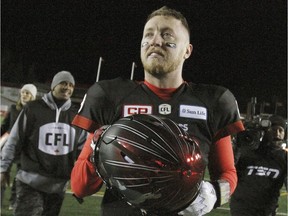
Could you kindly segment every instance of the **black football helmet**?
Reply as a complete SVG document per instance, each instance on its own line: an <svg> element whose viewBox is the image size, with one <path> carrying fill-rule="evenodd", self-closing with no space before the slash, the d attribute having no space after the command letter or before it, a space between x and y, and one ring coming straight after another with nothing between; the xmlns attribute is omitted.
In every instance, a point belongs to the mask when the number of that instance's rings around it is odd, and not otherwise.
<svg viewBox="0 0 288 216"><path fill-rule="evenodd" d="M116 189L117 191L126 202L147 212L159 213L164 214L173 212L177 212L185 208L191 203L198 193L200 183L203 178L205 166L198 144L182 129L170 119L151 115L140 115L136 115L122 118L106 129L97 142L94 154L94 159L97 169L99 175L110 189Z"/></svg>

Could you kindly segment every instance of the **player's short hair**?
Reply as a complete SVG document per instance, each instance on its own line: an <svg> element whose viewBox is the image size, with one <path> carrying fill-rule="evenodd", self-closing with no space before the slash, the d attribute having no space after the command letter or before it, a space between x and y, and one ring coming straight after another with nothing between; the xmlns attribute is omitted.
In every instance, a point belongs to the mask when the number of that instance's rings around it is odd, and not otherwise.
<svg viewBox="0 0 288 216"><path fill-rule="evenodd" d="M164 6L154 11L150 14L149 14L147 18L146 23L152 18L156 16L171 16L179 20L180 20L183 25L187 30L190 37L190 29L187 21L183 14L180 12L170 8L166 6Z"/></svg>

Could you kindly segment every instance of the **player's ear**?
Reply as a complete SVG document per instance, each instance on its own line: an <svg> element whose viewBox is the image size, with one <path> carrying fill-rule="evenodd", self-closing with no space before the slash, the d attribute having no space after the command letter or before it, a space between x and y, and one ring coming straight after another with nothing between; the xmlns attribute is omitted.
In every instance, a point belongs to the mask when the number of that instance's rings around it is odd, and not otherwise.
<svg viewBox="0 0 288 216"><path fill-rule="evenodd" d="M192 53L193 49L193 45L192 44L188 44L186 48L186 53L185 51L184 59L188 59Z"/></svg>

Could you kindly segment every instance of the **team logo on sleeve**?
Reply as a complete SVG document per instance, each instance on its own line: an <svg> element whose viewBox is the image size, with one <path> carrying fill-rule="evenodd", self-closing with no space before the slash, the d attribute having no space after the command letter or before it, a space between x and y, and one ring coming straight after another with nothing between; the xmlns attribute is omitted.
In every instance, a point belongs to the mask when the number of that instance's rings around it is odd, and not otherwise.
<svg viewBox="0 0 288 216"><path fill-rule="evenodd" d="M136 114L152 114L152 106L150 105L124 105L124 111L123 115L124 117Z"/></svg>
<svg viewBox="0 0 288 216"><path fill-rule="evenodd" d="M180 117L190 118L194 119L198 119L207 120L207 109L204 107L197 106L185 105L180 105L179 114Z"/></svg>
<svg viewBox="0 0 288 216"><path fill-rule="evenodd" d="M160 106L159 104L159 108L158 112L163 115L166 115L171 114L171 105L167 104L161 104Z"/></svg>

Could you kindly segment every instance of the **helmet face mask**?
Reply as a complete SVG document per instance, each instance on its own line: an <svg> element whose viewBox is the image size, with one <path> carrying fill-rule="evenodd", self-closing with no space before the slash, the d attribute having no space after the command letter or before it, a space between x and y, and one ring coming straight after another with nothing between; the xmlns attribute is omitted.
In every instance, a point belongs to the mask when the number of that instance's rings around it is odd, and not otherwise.
<svg viewBox="0 0 288 216"><path fill-rule="evenodd" d="M99 176L101 177L108 187L118 191L124 200L133 206L137 207L146 211L155 213L160 212L177 212L189 205L198 193L200 183L203 178L205 166L202 157L198 144L192 139L175 123L169 119L150 115L136 115L122 118L106 129L96 144L95 153L95 162Z"/></svg>

